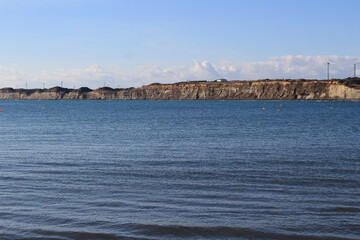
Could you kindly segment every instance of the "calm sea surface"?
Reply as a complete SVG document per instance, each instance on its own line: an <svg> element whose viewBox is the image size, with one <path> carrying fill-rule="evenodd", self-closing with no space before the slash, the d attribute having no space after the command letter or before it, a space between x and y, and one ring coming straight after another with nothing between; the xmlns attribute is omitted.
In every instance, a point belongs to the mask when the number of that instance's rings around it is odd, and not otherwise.
<svg viewBox="0 0 360 240"><path fill-rule="evenodd" d="M0 240L25 239L250 239L360 239L360 102L234 101L0 101L0 176Z"/></svg>

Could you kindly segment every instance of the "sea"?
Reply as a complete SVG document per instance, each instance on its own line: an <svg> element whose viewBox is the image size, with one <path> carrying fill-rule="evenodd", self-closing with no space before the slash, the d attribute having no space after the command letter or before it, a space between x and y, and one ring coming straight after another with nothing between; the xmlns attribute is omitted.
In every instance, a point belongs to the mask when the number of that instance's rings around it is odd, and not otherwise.
<svg viewBox="0 0 360 240"><path fill-rule="evenodd" d="M360 239L360 102L311 101L45 101L0 101L0 204L0 240L46 239L57 240L168 239L278 239L311 240Z"/></svg>

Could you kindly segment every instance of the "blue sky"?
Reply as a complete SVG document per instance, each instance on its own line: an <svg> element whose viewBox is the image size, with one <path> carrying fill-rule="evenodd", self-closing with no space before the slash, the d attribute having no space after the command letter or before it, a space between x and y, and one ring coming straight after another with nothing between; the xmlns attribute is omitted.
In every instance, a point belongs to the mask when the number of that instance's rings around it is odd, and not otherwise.
<svg viewBox="0 0 360 240"><path fill-rule="evenodd" d="M299 1L277 0L136 0L128 1L110 0L0 0L0 87L23 85L25 80L35 87L42 86L43 82L51 85L64 80L71 85L87 85L94 87L104 84L116 86L135 86L156 81L169 82L185 79L227 77L235 79L248 79L284 77L308 77L321 78L323 70L311 73L303 65L313 66L315 61L320 66L323 61L333 61L333 77L349 77L352 63L358 63L360 55L360 36L358 14L360 7L360 0L303 0ZM262 75L258 73L264 64L269 67ZM282 69L272 72L271 67L277 67Z"/></svg>

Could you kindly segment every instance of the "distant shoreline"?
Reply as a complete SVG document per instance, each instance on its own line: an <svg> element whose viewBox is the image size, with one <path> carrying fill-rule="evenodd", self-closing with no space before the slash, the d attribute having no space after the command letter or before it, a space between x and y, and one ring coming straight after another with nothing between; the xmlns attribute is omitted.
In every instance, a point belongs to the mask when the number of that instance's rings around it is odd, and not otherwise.
<svg viewBox="0 0 360 240"><path fill-rule="evenodd" d="M321 80L309 80L301 79L293 80L289 79L285 80L276 80L236 81L211 82L203 81L191 81L168 84L155 83L137 88L117 88L115 89L108 87L99 88L94 90L84 87L77 89L71 89L59 87L55 87L47 89L22 89L4 88L0 89L0 100L328 100L351 101L360 101L360 78L349 78L345 79Z"/></svg>

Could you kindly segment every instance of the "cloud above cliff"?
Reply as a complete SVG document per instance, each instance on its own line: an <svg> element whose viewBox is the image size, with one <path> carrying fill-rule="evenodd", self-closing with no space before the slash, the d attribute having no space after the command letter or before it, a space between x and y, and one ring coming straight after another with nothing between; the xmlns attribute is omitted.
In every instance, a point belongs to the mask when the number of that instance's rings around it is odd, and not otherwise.
<svg viewBox="0 0 360 240"><path fill-rule="evenodd" d="M213 80L219 78L226 78L232 80L253 80L269 78L291 78L324 79L327 77L327 62L330 62L330 78L344 78L353 76L353 67L356 62L358 65L357 76L360 76L360 57L348 56L290 56L271 57L265 61L253 62L239 62L223 61L213 63L205 60L201 61L195 60L191 63L178 66L165 67L152 65L139 66L131 69L123 69L120 67L103 67L95 64L82 68L64 68L60 67L49 70L43 70L36 72L30 72L23 70L16 66L0 66L0 88L5 87L23 88L27 85L30 88L41 88L45 82L45 87L60 86L62 81L64 86L69 88L87 86L94 88L100 87L106 85L112 87L128 87L132 86L136 87L155 82L168 83L191 80Z"/></svg>
<svg viewBox="0 0 360 240"><path fill-rule="evenodd" d="M308 78L325 79L327 76L327 62L330 62L330 78L343 78L353 76L353 64L360 63L360 57L344 56L290 56L270 57L267 61L259 62L232 62L226 61L213 64L204 61L200 64L195 62L194 71L194 75L203 76L208 76L212 74L213 78L222 77L232 79L252 80L268 78Z"/></svg>

